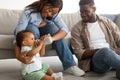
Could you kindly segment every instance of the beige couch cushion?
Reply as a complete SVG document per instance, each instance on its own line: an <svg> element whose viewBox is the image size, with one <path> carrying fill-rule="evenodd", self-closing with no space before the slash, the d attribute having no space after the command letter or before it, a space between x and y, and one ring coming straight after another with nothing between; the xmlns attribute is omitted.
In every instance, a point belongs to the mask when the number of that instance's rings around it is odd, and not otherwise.
<svg viewBox="0 0 120 80"><path fill-rule="evenodd" d="M14 30L16 26L19 19L19 17L22 11L20 10L12 10L4 9L0 9L0 28L1 26L0 30L0 34L13 34L14 32ZM70 30L72 26L81 19L79 14L77 11L76 13L72 13L68 14L64 13L66 14L60 14L67 25L68 25L68 26Z"/></svg>
<svg viewBox="0 0 120 80"><path fill-rule="evenodd" d="M11 35L0 35L0 49L13 49L13 37L15 36Z"/></svg>
<svg viewBox="0 0 120 80"><path fill-rule="evenodd" d="M14 33L14 30L17 24L18 18L19 20L19 16L21 12L22 11L16 10L10 10L4 9L0 9L0 34L8 34L9 35Z"/></svg>
<svg viewBox="0 0 120 80"><path fill-rule="evenodd" d="M81 21L81 18L79 12L75 12L77 13L67 13L69 14L65 13L66 14L62 13L64 14L60 14L63 20L71 31L71 26L72 28L74 24L75 25L80 19Z"/></svg>
<svg viewBox="0 0 120 80"><path fill-rule="evenodd" d="M116 17L115 22L118 26L120 30L120 15L119 13Z"/></svg>

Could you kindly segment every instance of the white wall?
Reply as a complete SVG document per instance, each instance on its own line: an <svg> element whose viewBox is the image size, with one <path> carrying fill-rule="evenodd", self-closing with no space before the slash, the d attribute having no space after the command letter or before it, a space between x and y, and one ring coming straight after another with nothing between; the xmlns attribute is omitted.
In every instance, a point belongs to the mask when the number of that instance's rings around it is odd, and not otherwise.
<svg viewBox="0 0 120 80"><path fill-rule="evenodd" d="M95 4L97 8L97 13L103 13L116 14L120 13L120 0L95 0Z"/></svg>
<svg viewBox="0 0 120 80"><path fill-rule="evenodd" d="M25 6L33 2L33 1L37 1L35 0L0 0L0 8L11 9L24 9Z"/></svg>
<svg viewBox="0 0 120 80"><path fill-rule="evenodd" d="M96 8L97 6L97 11L95 12L100 13L104 13L115 14L120 13L120 0L95 0ZM0 8L11 9L24 9L25 6L33 2L33 1L37 1L35 0L0 0ZM61 12L64 13L71 13L72 12L73 13L79 11L79 7L78 4L79 0L63 0L64 4L63 8Z"/></svg>

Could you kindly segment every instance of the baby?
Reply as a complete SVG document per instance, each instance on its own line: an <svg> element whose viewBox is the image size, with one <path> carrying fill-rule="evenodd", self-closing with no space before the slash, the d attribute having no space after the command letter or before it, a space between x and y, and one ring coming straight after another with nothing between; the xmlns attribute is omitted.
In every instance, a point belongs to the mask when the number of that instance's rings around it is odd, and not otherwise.
<svg viewBox="0 0 120 80"><path fill-rule="evenodd" d="M45 44L49 44L52 43L52 40L49 34L47 35L42 36L40 39L36 40L35 41L34 36L32 32L25 30L21 31L16 35L16 42L19 47L20 47L22 55L23 53L25 57L26 56L31 57L30 64L26 64L22 63L22 75L25 80L63 80L62 72L57 73L53 73L53 70L48 66L50 65L42 63L41 58L41 56L44 56L45 52Z"/></svg>

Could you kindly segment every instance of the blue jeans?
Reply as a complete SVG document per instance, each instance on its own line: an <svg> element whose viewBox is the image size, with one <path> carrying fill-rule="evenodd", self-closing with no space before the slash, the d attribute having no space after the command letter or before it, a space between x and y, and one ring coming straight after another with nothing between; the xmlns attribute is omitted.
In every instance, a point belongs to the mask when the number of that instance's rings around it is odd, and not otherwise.
<svg viewBox="0 0 120 80"><path fill-rule="evenodd" d="M54 41L52 44L53 47L56 51L58 56L62 63L64 69L66 69L77 64L75 62L73 56L69 48L64 39L59 39L61 40ZM48 24L43 27L39 28L37 26L33 25L32 24L28 25L26 29L31 31L31 33L32 31L35 36L35 39L39 39L40 37L40 36L50 33L52 37L55 33L57 33L59 29L58 28L54 23L46 23Z"/></svg>
<svg viewBox="0 0 120 80"><path fill-rule="evenodd" d="M91 65L92 63L91 67L93 71L100 73L104 73L112 69L112 68L115 69L120 69L120 55L116 54L112 49L108 48L103 48L99 50L94 54L94 56L92 57L92 61Z"/></svg>

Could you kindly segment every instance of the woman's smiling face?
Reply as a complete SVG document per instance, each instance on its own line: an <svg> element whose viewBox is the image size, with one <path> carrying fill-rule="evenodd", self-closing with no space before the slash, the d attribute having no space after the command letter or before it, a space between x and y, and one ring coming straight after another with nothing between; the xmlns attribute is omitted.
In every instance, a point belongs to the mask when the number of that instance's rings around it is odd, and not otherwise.
<svg viewBox="0 0 120 80"><path fill-rule="evenodd" d="M42 17L45 18L49 17L53 17L53 15L59 12L59 8L48 5L47 5L43 7L42 13Z"/></svg>

